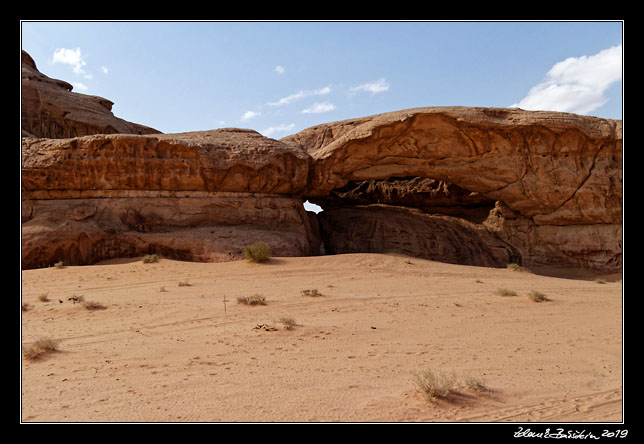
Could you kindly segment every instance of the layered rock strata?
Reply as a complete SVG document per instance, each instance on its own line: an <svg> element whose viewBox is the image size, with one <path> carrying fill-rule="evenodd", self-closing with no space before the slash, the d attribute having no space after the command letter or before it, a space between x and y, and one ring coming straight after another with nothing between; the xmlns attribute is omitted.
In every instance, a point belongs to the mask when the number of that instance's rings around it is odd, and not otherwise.
<svg viewBox="0 0 644 444"><path fill-rule="evenodd" d="M314 159L307 196L312 202L331 203L332 207L381 202L381 198L374 199L374 187L346 198L347 190L370 181L380 181L391 178L407 178L394 187L401 198L389 199L389 204L429 209L432 204L425 191L405 192L421 179L430 179L496 203L482 223L487 230L520 254L523 264L533 267L584 267L609 272L621 270L622 176L622 152L621 121L552 112L530 112L517 109L440 107L412 109L317 126L281 140L306 150ZM356 226L367 225L381 217L363 210L360 217L356 215L346 222ZM330 243L337 237L323 230L323 238ZM343 252L341 245L326 245L327 249ZM420 255L431 258L435 255L429 251ZM326 226L336 226L327 220Z"/></svg>
<svg viewBox="0 0 644 444"><path fill-rule="evenodd" d="M302 151L248 130L225 130L149 136L125 135L97 135L68 139L23 139L22 268L46 266L62 260L65 264L89 264L105 259L155 253L171 258L196 261L215 261L240 259L244 245L262 241L269 245L274 256L307 256L319 253L319 237L316 223L304 209L298 194L305 190L311 158Z"/></svg>
<svg viewBox="0 0 644 444"><path fill-rule="evenodd" d="M151 134L160 133L158 130L118 118L111 111L114 102L101 97L72 92L73 86L67 82L51 78L43 74L38 70L34 61L27 52L22 51L21 75L22 79L21 95L22 115L21 122L23 135L28 136L52 138L67 138L94 134L115 133L138 134Z"/></svg>

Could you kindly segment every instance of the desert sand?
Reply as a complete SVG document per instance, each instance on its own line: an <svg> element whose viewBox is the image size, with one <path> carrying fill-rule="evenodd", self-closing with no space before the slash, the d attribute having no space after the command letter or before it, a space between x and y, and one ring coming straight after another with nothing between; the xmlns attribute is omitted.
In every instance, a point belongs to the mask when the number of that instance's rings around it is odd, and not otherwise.
<svg viewBox="0 0 644 444"><path fill-rule="evenodd" d="M242 261L219 263L189 263L162 258L158 263L143 263L140 258L113 260L87 266L22 270L22 301L31 307L22 313L22 348L44 337L59 341L58 350L33 359L22 358L21 410L23 422L618 422L622 421L622 276L610 276L602 283L589 279L554 277L523 271L447 264L395 254L349 254L336 256L273 258L261 265ZM414 373L427 369L478 379L486 390L463 389L431 403L415 387ZM237 303L237 297L264 295L267 304L253 306ZM92 311L69 299L77 295L105 307ZM537 303L526 296L533 290L545 294L551 300ZM291 317L297 325L287 330L278 319ZM511 289L517 296L498 296L498 289ZM302 290L318 290L318 296L302 295Z"/></svg>

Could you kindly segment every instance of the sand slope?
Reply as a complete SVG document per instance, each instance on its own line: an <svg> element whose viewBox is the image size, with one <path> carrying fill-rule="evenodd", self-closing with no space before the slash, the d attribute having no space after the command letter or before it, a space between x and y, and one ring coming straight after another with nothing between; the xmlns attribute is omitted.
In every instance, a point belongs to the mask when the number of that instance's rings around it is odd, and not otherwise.
<svg viewBox="0 0 644 444"><path fill-rule="evenodd" d="M44 337L61 340L59 350L34 361L22 359L22 421L307 422L468 422L620 422L622 418L622 281L607 283L540 276L527 272L445 264L393 254L352 254L334 256L272 259L267 263L189 263L163 259L148 265L139 260L117 260L91 266L26 270L22 272L22 298L33 307L22 313L22 346ZM435 403L428 403L415 389L413 373L427 368L477 378L488 388L489 392L461 391ZM258 293L266 297L266 306L240 305L235 298ZM90 311L67 299L75 295L103 304L106 309ZM552 301L535 303L526 296L532 289L546 294ZM291 316L298 325L288 331L276 320ZM519 296L500 296L494 293L500 288L513 289ZM317 289L322 296L302 296L304 289ZM263 324L278 328L273 331L254 328ZM37 298L47 292L49 303Z"/></svg>

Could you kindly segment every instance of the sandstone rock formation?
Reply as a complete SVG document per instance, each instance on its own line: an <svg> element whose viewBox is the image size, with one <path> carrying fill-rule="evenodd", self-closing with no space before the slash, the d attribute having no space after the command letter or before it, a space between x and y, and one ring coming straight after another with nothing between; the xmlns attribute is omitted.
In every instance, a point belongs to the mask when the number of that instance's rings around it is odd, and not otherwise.
<svg viewBox="0 0 644 444"><path fill-rule="evenodd" d="M224 129L204 132L156 135L97 135L67 139L23 139L23 227L23 268L47 266L59 261L69 264L88 264L114 257L133 257L152 252L176 259L200 261L221 261L241 258L243 246L260 241L268 244L276 256L299 256L319 254L319 237L316 223L303 208L301 199L293 196L305 190L311 158L302 151L248 130Z"/></svg>
<svg viewBox="0 0 644 444"><path fill-rule="evenodd" d="M181 260L214 261L238 259L244 246L259 241L270 244L274 256L302 256L329 253L395 251L429 259L462 264L502 267L513 261L534 269L582 269L604 273L622 270L622 121L552 112L531 112L515 109L447 107L417 108L319 125L276 141L251 130L233 129L166 134L113 117L108 99L72 93L70 84L41 75L29 55L23 52L22 179L22 268L49 266L59 261L69 264L89 264L105 259L154 253ZM319 215L304 211L302 204L306 199L325 208Z"/></svg>
<svg viewBox="0 0 644 444"><path fill-rule="evenodd" d="M54 138L67 138L95 134L125 133L130 134L154 134L160 132L155 129L123 120L114 116L111 110L113 102L100 97L72 92L73 86L67 82L50 78L39 71L34 61L28 53L22 50L22 86L21 91L22 113L22 130L23 136Z"/></svg>
<svg viewBox="0 0 644 444"><path fill-rule="evenodd" d="M332 207L380 202L413 207L436 213L436 201L427 190L410 193L422 178L459 191L451 194L457 197L455 204L463 207L462 195L478 198L473 205L491 209L483 224L489 231L518 251L524 264L533 267L586 267L609 272L621 270L622 160L621 121L553 112L531 112L515 109L438 107L412 109L316 126L281 140L306 150L314 159L307 197L312 202ZM361 215L344 221L359 230L382 216L372 215L363 209ZM328 222L335 212L329 211L321 230L325 244L338 237L324 231L324 227L338 226ZM340 245L325 245L330 251L343 252ZM418 255L431 258L435 254L429 251ZM388 187L388 197L381 194Z"/></svg>

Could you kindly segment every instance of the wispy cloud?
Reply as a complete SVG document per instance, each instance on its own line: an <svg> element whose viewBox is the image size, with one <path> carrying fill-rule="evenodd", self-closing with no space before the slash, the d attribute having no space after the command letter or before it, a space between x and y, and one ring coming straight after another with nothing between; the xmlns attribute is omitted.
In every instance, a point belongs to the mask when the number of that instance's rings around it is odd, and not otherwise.
<svg viewBox="0 0 644 444"><path fill-rule="evenodd" d="M244 113L240 119L240 121L247 121L253 118L261 115L261 112L247 111L248 112Z"/></svg>
<svg viewBox="0 0 644 444"><path fill-rule="evenodd" d="M88 87L84 84L80 82L72 82L73 87L77 90L83 91L87 91L88 89Z"/></svg>
<svg viewBox="0 0 644 444"><path fill-rule="evenodd" d="M364 83L360 85L350 88L350 92L354 93L359 92L368 92L372 94L376 94L388 91L390 87L389 83L387 82L385 78L381 78L375 81Z"/></svg>
<svg viewBox="0 0 644 444"><path fill-rule="evenodd" d="M604 94L609 87L622 79L622 45L620 44L590 56L572 57L557 63L549 70L542 82L531 88L526 97L511 106L529 110L543 110L569 112L583 114L591 112L607 103L608 99Z"/></svg>
<svg viewBox="0 0 644 444"><path fill-rule="evenodd" d="M277 65L276 67L275 65L274 71L278 73L279 74L283 74L287 71L286 70L283 66L279 65Z"/></svg>
<svg viewBox="0 0 644 444"><path fill-rule="evenodd" d="M100 68L103 73L107 75L109 71L107 67L103 66L100 67L102 68Z"/></svg>
<svg viewBox="0 0 644 444"><path fill-rule="evenodd" d="M324 102L320 103L315 103L311 106L301 111L301 113L306 114L312 114L323 113L331 111L336 108L334 104L329 102Z"/></svg>
<svg viewBox="0 0 644 444"><path fill-rule="evenodd" d="M263 136L269 137L276 133L281 132L289 131L295 128L295 123L290 123L292 124L285 124L267 128L267 129L262 132Z"/></svg>
<svg viewBox="0 0 644 444"><path fill-rule="evenodd" d="M60 63L70 65L74 73L82 76L88 79L92 79L92 75L85 72L83 68L86 64L80 48L73 49L61 48L57 48L54 52L52 60L52 63Z"/></svg>
<svg viewBox="0 0 644 444"><path fill-rule="evenodd" d="M317 96L329 94L332 90L330 86L329 86L314 90L302 90L296 93L290 95L281 99L276 102L269 102L268 105L273 106L280 106L284 105L289 104L300 99L312 96Z"/></svg>

